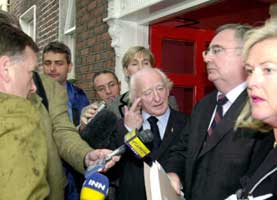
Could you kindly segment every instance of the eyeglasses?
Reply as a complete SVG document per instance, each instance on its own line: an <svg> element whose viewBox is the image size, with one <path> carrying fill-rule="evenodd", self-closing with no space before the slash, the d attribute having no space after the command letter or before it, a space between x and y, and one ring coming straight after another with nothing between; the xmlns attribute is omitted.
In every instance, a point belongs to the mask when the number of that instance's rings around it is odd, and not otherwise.
<svg viewBox="0 0 277 200"><path fill-rule="evenodd" d="M215 45L208 48L208 49L202 52L203 57L207 56L210 52L213 55L217 56L226 51L229 50L241 49L242 47L226 48L223 47L219 45Z"/></svg>
<svg viewBox="0 0 277 200"><path fill-rule="evenodd" d="M110 90L112 88L118 85L118 83L112 81L112 82L107 83L106 85L102 85L98 87L95 88L96 91L102 93L106 92L108 88Z"/></svg>
<svg viewBox="0 0 277 200"><path fill-rule="evenodd" d="M154 92L155 90L158 94L162 94L166 91L166 87L163 83L162 85L159 85L154 88L151 88L146 90L142 92L142 96L146 98L153 98L154 96Z"/></svg>

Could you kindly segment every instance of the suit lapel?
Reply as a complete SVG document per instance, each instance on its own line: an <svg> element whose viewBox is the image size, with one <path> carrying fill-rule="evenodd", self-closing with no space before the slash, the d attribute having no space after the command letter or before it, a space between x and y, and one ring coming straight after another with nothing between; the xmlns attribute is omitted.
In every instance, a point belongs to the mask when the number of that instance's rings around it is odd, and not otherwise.
<svg viewBox="0 0 277 200"><path fill-rule="evenodd" d="M229 131L233 129L235 122L243 106L247 96L246 90L245 89L242 93L236 100L229 109L223 118L220 122L215 128L211 136L207 138L206 142L201 151L199 155L199 157L203 156L204 155L217 145L224 137Z"/></svg>
<svg viewBox="0 0 277 200"><path fill-rule="evenodd" d="M170 116L168 120L168 121L165 132L161 145L158 152L157 153L156 159L158 160L171 143L173 139L176 134L175 129L178 124L174 123L175 121L175 117L174 112L171 108Z"/></svg>
<svg viewBox="0 0 277 200"><path fill-rule="evenodd" d="M264 161L259 167L254 174L250 179L248 184L247 185L247 189L248 191L251 190L254 185L267 173L276 167L277 167L277 148L273 149L272 150L268 155ZM276 171L275 173L277 173Z"/></svg>
<svg viewBox="0 0 277 200"><path fill-rule="evenodd" d="M215 92L208 100L204 112L202 112L200 117L201 119L201 123L199 123L199 131L196 132L196 134L198 134L195 138L194 143L196 146L195 151L196 149L194 156L194 160L197 158L206 140L207 135L207 131L213 112L216 105L216 96L217 92Z"/></svg>
<svg viewBox="0 0 277 200"><path fill-rule="evenodd" d="M174 139L178 134L179 133L186 122L184 121L181 122L183 123L180 123L180 119L176 116L178 116L176 111L172 109L169 110L171 110L170 115L168 121L163 139L160 147L156 157L157 160L161 158L164 154L170 147L171 146Z"/></svg>
<svg viewBox="0 0 277 200"><path fill-rule="evenodd" d="M193 124L188 128L193 128L190 130L189 143L189 147L188 147L191 152L192 159L188 159L189 164L188 162L189 169L186 173L187 178L187 188L189 192L191 187L191 186L195 172L194 171L198 158L198 156L206 140L207 133L207 129L209 125L211 117L215 107L216 103L216 97L217 91L216 91L211 94L211 95L206 97L207 99L205 103L204 101L202 106L202 104L196 106L193 111L191 119L192 120L194 120L189 123Z"/></svg>

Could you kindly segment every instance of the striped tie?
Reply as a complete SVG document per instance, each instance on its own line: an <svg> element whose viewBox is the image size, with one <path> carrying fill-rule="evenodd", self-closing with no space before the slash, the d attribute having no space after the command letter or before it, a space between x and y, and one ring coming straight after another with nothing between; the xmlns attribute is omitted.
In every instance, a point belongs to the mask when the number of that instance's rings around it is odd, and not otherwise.
<svg viewBox="0 0 277 200"><path fill-rule="evenodd" d="M223 105L229 100L222 94L220 94L217 99L217 106L215 115L210 127L208 130L208 135L211 136L212 134L213 129L214 129L219 122L223 116Z"/></svg>

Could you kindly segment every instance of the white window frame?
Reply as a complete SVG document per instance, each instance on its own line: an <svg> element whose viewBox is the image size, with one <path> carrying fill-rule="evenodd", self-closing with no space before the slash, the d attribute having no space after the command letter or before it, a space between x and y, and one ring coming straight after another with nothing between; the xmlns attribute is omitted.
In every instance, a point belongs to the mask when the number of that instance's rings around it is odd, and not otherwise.
<svg viewBox="0 0 277 200"><path fill-rule="evenodd" d="M76 20L76 0L69 0L65 1L63 0L59 0L59 40L66 44L70 49L72 54L71 58L72 64L72 69L70 73L68 75L68 79L75 79L75 36L76 24L75 26ZM71 23L74 22L74 24Z"/></svg>
<svg viewBox="0 0 277 200"><path fill-rule="evenodd" d="M35 41L36 41L36 5L33 5L27 10L19 17L19 22L23 31L27 34Z"/></svg>
<svg viewBox="0 0 277 200"><path fill-rule="evenodd" d="M76 1L74 0L68 0L66 16L65 21L64 29L64 33L65 35L69 34L73 34L71 33L75 32L76 27L75 23L76 15ZM74 23L75 24L71 24L72 20Z"/></svg>
<svg viewBox="0 0 277 200"><path fill-rule="evenodd" d="M8 10L9 3L8 0L0 0L0 9L5 11L9 11Z"/></svg>

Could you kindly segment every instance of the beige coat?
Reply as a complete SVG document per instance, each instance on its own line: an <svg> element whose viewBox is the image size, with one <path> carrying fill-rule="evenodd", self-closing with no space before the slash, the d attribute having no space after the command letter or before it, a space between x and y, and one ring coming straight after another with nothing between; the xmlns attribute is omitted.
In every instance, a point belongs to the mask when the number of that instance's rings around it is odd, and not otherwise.
<svg viewBox="0 0 277 200"><path fill-rule="evenodd" d="M66 178L63 169L61 161L58 155L81 173L84 171L84 157L91 149L88 144L81 139L73 124L70 122L67 111L67 97L66 90L56 82L49 78L44 75L40 75L45 89L48 100L49 108L48 112L41 101L42 99L37 95L33 95L31 99L33 103L40 111L42 115L41 125L46 132L48 149L48 170L47 177L50 187L50 196L47 198L50 200L59 200L64 198L64 188L66 184Z"/></svg>
<svg viewBox="0 0 277 200"><path fill-rule="evenodd" d="M40 120L40 113L32 106L30 101L21 97L0 93L0 199L7 200L13 199L28 200L42 200L46 198L49 192L49 187L46 180L47 160L47 149L45 135L39 124Z"/></svg>

